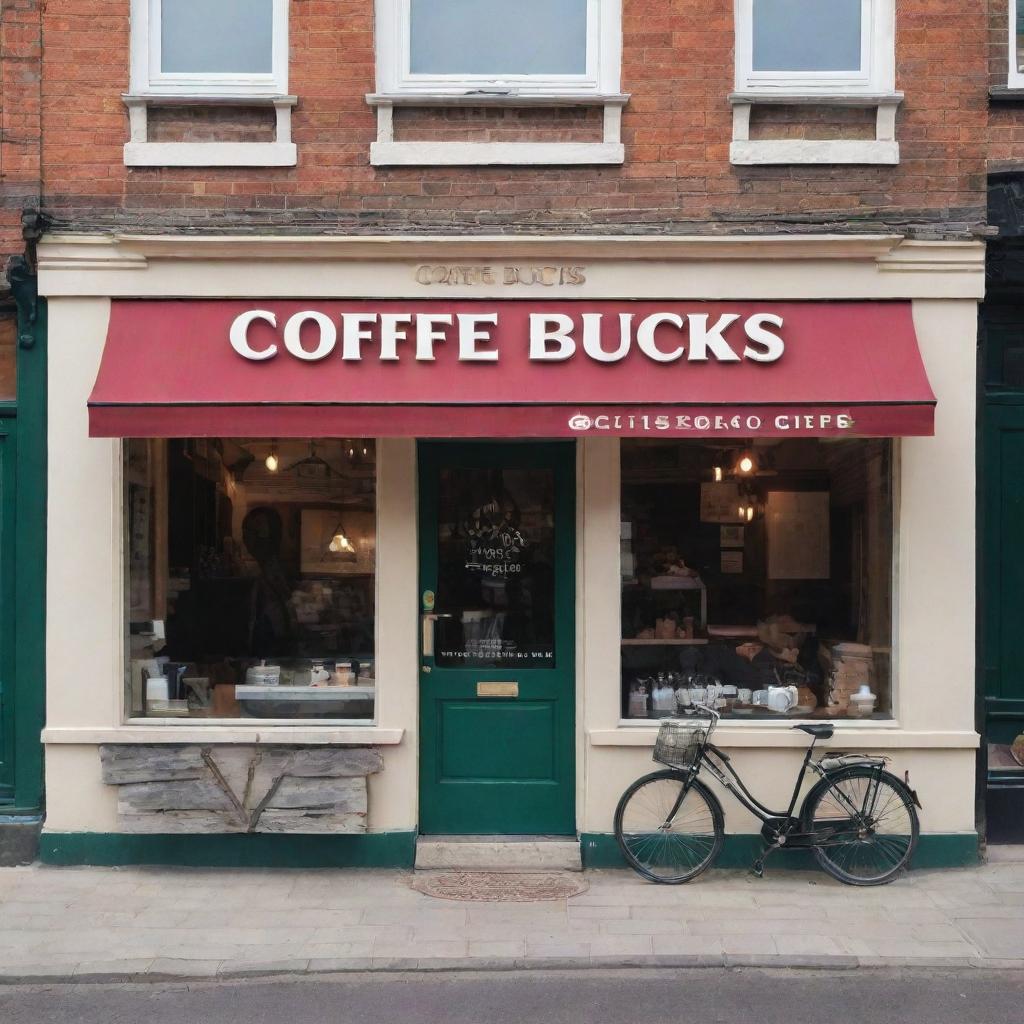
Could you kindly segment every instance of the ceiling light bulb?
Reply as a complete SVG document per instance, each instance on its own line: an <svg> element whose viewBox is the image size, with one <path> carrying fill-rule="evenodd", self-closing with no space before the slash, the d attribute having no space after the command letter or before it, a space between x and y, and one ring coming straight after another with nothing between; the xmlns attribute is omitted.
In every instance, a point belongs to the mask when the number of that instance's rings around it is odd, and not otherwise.
<svg viewBox="0 0 1024 1024"><path fill-rule="evenodd" d="M754 462L750 456L743 456L739 462L738 467L742 473L749 474L754 469Z"/></svg>
<svg viewBox="0 0 1024 1024"><path fill-rule="evenodd" d="M746 510L746 518L747 522L752 522L754 515L754 509L752 506L748 506Z"/></svg>
<svg viewBox="0 0 1024 1024"><path fill-rule="evenodd" d="M723 468L720 466L715 466L713 471L714 477L714 482L723 482Z"/></svg>
<svg viewBox="0 0 1024 1024"><path fill-rule="evenodd" d="M329 545L329 550L334 553L354 553L355 549L345 534L339 531L332 539Z"/></svg>
<svg viewBox="0 0 1024 1024"><path fill-rule="evenodd" d="M275 451L272 451L266 458L265 463L267 470L272 473L276 473L279 468L279 459Z"/></svg>

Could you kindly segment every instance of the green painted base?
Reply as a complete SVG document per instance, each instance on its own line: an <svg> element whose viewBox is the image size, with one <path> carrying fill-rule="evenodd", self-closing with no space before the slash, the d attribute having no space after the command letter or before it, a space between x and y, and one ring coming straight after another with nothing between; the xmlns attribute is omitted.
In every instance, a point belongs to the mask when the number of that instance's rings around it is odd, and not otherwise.
<svg viewBox="0 0 1024 1024"><path fill-rule="evenodd" d="M44 832L40 838L39 857L43 863L55 865L90 865L103 866L148 865L202 867L361 868L412 868L415 860L416 833L411 831L354 835L221 834L215 835L135 835L104 833L66 833Z"/></svg>
<svg viewBox="0 0 1024 1024"><path fill-rule="evenodd" d="M911 866L918 869L965 867L979 862L979 840L976 833L958 834L926 834L921 836ZM626 867L613 835L604 833L583 833L581 837L581 851L584 867L589 868L621 868ZM760 835L732 834L726 836L722 850L714 866L727 869L749 868L764 848ZM772 855L768 865L773 868L797 870L816 870L817 866L812 853L807 850L782 850Z"/></svg>

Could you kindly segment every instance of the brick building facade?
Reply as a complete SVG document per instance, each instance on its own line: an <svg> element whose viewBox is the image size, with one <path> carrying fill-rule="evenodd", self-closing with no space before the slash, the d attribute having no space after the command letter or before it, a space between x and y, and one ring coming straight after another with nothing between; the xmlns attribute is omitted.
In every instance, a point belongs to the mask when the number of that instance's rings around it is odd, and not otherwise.
<svg viewBox="0 0 1024 1024"><path fill-rule="evenodd" d="M706 605L676 619L671 644L735 649L783 610L807 666L799 710L835 714L865 748L895 756L918 776L930 862L963 863L975 855L975 330L989 226L989 173L1017 160L1016 108L989 95L1007 80L1005 0L837 0L832 8L797 0L573 0L526 5L540 35L559 37L552 71L491 74L444 70L454 50L503 45L490 24L431 21L442 8L507 18L499 3L425 6L420 0L256 0L236 29L265 48L250 67L194 71L223 57L202 29L176 36L169 0L10 0L4 4L3 255L27 255L49 306L49 510L46 858L60 862L162 856L153 814L172 832L219 832L225 814L195 804L210 778L191 775L172 803L136 808L102 770L119 750L157 770L175 740L252 764L268 743L286 767L318 745L375 747L374 768L341 796L330 765L310 781L343 839L368 841L354 860L410 862L420 832L558 833L577 837L590 864L612 861L611 816L618 793L644 769L654 737L646 675L655 622L627 622L628 585L645 586L627 512L643 500L646 363L616 393L572 363L591 393L552 399L522 383L521 404L575 405L569 428L487 428L488 410L516 404L498 387L471 404L458 364L383 423L378 393L319 428L295 394L265 421L218 347L226 330L252 378L294 356L332 374L327 354L359 349L358 316L454 318L494 301L506 319L537 314L538 282L556 317L588 311L624 325L642 303L649 359L670 363L665 324L688 321L714 362L733 360L708 324L810 324L794 344L835 345L815 403L782 370L739 398L714 399L737 414L749 405L788 403L762 437L673 419L659 480L689 496L734 475L750 548L714 552L701 571ZM555 774L560 803L505 820L443 793L444 757L484 773L487 749L445 749L430 686L456 685L426 648L436 626L429 556L442 513L418 506L446 438L575 437L575 467L543 444L545 465L578 500L572 540L561 539L557 585L562 698L551 718L553 761L530 761L544 744L516 747L516 758ZM252 581L242 514L247 473L318 460L346 462L345 487L374 479L377 503L321 525L333 554L349 554L359 513L378 517L366 600L381 642L294 669L315 690L318 671L369 680L357 715L283 716L254 731L261 668L226 650L206 661L182 639L188 603L227 578ZM789 586L765 555L770 479L830 493L823 529L842 558L804 570L823 589ZM722 743L769 784L791 778L796 743L769 722L743 723L746 706L723 722ZM853 645L870 661L875 703L863 722L833 686ZM301 572L307 583L288 598L302 626L341 584ZM192 694L146 690L161 652L188 667ZM274 862L291 835L251 835L251 862ZM580 337L574 353L612 364L613 337ZM739 445L765 459L765 480L743 481ZM947 573L958 579L958 607L939 645L934 624L948 619ZM535 58L521 23L503 29L525 65ZM749 814L728 841L739 858L758 830ZM803 18L825 57L779 26ZM904 359L900 374L853 364L874 357ZM711 402L694 377L678 407ZM471 363L486 343L460 333L459 351ZM184 526L183 493L210 503ZM172 345L183 370L145 361ZM486 614L475 608L462 616L463 643ZM530 690L526 671L486 683ZM758 689L727 682L722 706ZM429 24L441 58L415 49ZM530 730L516 722L504 734L510 752ZM295 682L294 707L322 699ZM712 665L706 651L670 669ZM135 366L139 395L116 367ZM381 318L365 337L386 346ZM823 619L801 630L797 608ZM217 369L191 375L209 351ZM733 574L749 587L733 605ZM809 447L785 436L796 422ZM89 679L71 688L83 657Z"/></svg>

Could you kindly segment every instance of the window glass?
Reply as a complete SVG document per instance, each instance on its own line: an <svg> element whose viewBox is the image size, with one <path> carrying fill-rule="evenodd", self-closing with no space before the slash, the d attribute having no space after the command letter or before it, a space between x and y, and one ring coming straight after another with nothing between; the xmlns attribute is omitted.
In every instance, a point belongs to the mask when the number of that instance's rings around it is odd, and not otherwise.
<svg viewBox="0 0 1024 1024"><path fill-rule="evenodd" d="M579 75L586 73L587 21L588 0L410 0L411 71L415 74L472 75Z"/></svg>
<svg viewBox="0 0 1024 1024"><path fill-rule="evenodd" d="M17 396L17 318L13 316L0 316L0 400L11 401L15 400Z"/></svg>
<svg viewBox="0 0 1024 1024"><path fill-rule="evenodd" d="M456 467L441 470L439 485L437 606L447 614L436 623L436 659L439 666L522 667L549 668L555 666L555 527L554 472L549 469L488 469Z"/></svg>
<svg viewBox="0 0 1024 1024"><path fill-rule="evenodd" d="M862 0L753 0L753 71L758 72L827 72L860 71L862 58L861 40Z"/></svg>
<svg viewBox="0 0 1024 1024"><path fill-rule="evenodd" d="M655 718L684 713L695 703L712 703L727 717L750 718L888 716L891 711L892 508L890 440L838 440L794 439L722 446L683 441L623 441L621 517L622 713L625 718Z"/></svg>
<svg viewBox="0 0 1024 1024"><path fill-rule="evenodd" d="M161 71L166 74L182 73L195 74L269 74L272 70L273 0L181 0L161 0Z"/></svg>
<svg viewBox="0 0 1024 1024"><path fill-rule="evenodd" d="M128 556L126 588L129 634L126 706L131 718L302 718L373 719L375 699L375 447L365 440L283 441L220 438L216 439L125 442L125 517Z"/></svg>
<svg viewBox="0 0 1024 1024"><path fill-rule="evenodd" d="M1014 65L1019 73L1024 73L1024 4L1019 0L1015 0L1016 47L1016 51L1013 57Z"/></svg>

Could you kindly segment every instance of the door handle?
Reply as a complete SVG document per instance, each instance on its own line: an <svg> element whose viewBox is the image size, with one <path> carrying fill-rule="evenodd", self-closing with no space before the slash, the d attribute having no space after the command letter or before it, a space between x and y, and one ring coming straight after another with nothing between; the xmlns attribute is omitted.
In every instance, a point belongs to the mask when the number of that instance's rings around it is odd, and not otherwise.
<svg viewBox="0 0 1024 1024"><path fill-rule="evenodd" d="M451 614L433 613L424 613L422 616L422 654L423 658L430 658L434 657L435 650L434 637L434 627L437 620L442 619L451 619L455 617Z"/></svg>

